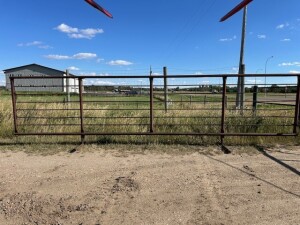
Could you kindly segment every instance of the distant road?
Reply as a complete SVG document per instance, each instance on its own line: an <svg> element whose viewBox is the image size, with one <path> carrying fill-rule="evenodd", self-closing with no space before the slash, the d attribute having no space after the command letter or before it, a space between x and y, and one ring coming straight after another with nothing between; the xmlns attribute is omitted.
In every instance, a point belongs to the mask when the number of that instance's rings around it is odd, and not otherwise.
<svg viewBox="0 0 300 225"><path fill-rule="evenodd" d="M294 106L295 105L296 97L295 95L286 95L288 96L282 95L272 95L268 96L268 94L266 97L262 96L258 98L258 102L261 103L271 104L286 105L290 105Z"/></svg>

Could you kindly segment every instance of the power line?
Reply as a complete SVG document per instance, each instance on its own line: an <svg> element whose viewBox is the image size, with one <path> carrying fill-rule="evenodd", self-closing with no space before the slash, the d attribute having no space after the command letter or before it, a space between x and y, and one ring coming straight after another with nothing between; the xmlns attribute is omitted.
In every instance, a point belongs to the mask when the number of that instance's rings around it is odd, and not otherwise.
<svg viewBox="0 0 300 225"><path fill-rule="evenodd" d="M169 44L166 52L168 52L167 53L164 58L167 59L171 57L174 53L174 51L180 47L180 46L194 30L200 23L206 15L214 5L215 4L217 0L212 0L214 1L208 0L206 3L206 1L201 5L205 5L209 3L210 2L211 3L207 9L202 12L200 11L203 9L205 9L205 7L201 7L197 8L190 18L184 25L177 34L170 44ZM196 21L196 23L189 28L191 29L188 29L188 27L191 23L192 21ZM171 45L175 45L173 49L170 52L168 49L169 49L173 46ZM185 35L180 38L181 34ZM178 42L177 40L178 38Z"/></svg>

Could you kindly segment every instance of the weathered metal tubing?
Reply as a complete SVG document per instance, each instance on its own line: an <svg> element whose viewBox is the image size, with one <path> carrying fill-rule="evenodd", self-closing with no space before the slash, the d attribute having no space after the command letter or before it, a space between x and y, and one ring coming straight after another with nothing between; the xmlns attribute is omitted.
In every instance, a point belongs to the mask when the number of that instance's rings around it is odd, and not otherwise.
<svg viewBox="0 0 300 225"><path fill-rule="evenodd" d="M253 114L256 115L257 104L258 94L258 85L257 87L255 84L253 93L253 97L252 100L253 98L252 106Z"/></svg>
<svg viewBox="0 0 300 225"><path fill-rule="evenodd" d="M144 124L140 123L138 124L126 123L128 124L121 123L111 124L107 123L103 124L95 124L97 123L90 124L92 123L88 124L85 123L85 126L97 126L95 125L104 126L145 126L150 124L146 123L148 124ZM70 125L74 126L78 126L82 125L80 123L74 124L66 124L62 123L58 124L46 124L38 123L32 124L17 124L17 126L70 126ZM238 124L227 124L225 123L226 126L235 127L239 126L241 127L254 126L258 127L263 125L251 124L242 124L244 125ZM284 126L288 127L290 126L294 126L294 124L271 124L269 125L264 125L262 126L269 127ZM209 126L222 126L218 123L204 123L198 124L194 123L194 125ZM172 126L190 126L190 124L178 123L172 123ZM171 124L166 123L164 124L156 123L155 126L167 126Z"/></svg>
<svg viewBox="0 0 300 225"><path fill-rule="evenodd" d="M64 108L58 109L29 109L17 108L17 111L77 111L81 109L62 109Z"/></svg>
<svg viewBox="0 0 300 225"><path fill-rule="evenodd" d="M154 131L154 117L153 102L154 98L153 93L153 85L154 79L151 75L149 78L150 84L150 133L153 133Z"/></svg>
<svg viewBox="0 0 300 225"><path fill-rule="evenodd" d="M14 82L14 78L12 77L10 77L11 89L12 102L13 110L14 126L14 132L15 134L18 133L17 124L17 112L16 99L16 95Z"/></svg>
<svg viewBox="0 0 300 225"><path fill-rule="evenodd" d="M122 127L131 126L149 126L148 122L147 124L109 124L105 123L107 124L85 124L85 127L90 126L103 126L101 127L109 126L107 127L112 126L121 126L119 127L124 126Z"/></svg>
<svg viewBox="0 0 300 225"><path fill-rule="evenodd" d="M44 117L46 116L38 117L29 117L17 116L18 119L80 119L80 117L74 117L70 116L66 117Z"/></svg>
<svg viewBox="0 0 300 225"><path fill-rule="evenodd" d="M65 102L59 101L47 101L41 102L27 101L28 102L24 101L19 101L18 104L65 104ZM71 102L67 102L70 103L79 103L79 101L69 101Z"/></svg>
<svg viewBox="0 0 300 225"><path fill-rule="evenodd" d="M138 132L134 133L134 132L125 133L103 132L104 133L98 132L89 132L79 133L81 132L75 133L77 132L61 133L56 132L50 133L39 133L35 132L29 133L30 132L26 133L18 133L15 135L22 136L33 136L37 135L48 136L54 135L61 136L74 136L83 135L87 136L100 135L106 135L110 136L115 135L120 136L124 136L128 135L133 136L133 135L140 136L148 135L153 136L178 136L176 135L185 136L214 136L218 137L223 136L228 136L247 137L252 136L259 137L257 136L276 137L292 137L297 136L297 134L291 133L188 133L190 132L182 133L173 133L165 132L167 133L153 132Z"/></svg>
<svg viewBox="0 0 300 225"><path fill-rule="evenodd" d="M300 108L299 110L300 98L300 76L297 76L297 88L296 99L294 119L293 133L298 133L299 119L299 112Z"/></svg>
<svg viewBox="0 0 300 225"><path fill-rule="evenodd" d="M26 126L30 127L28 126L80 126L80 124L18 124L18 126L26 127Z"/></svg>
<svg viewBox="0 0 300 225"><path fill-rule="evenodd" d="M278 102L282 103L294 101L295 105L284 107L276 108L276 111L289 111L287 116L283 117L290 120L280 123L283 116L271 115L259 115L262 111L273 111L273 109L257 108L257 116L262 119L278 118L277 124L256 124L251 121L254 117L250 116L246 112L254 109L243 108L246 116L226 116L226 103L236 102L231 100L226 101L226 92L227 78L236 78L238 75L172 75L167 77L180 79L187 78L223 78L223 84L218 86L218 93L201 93L196 91L174 91L174 93L168 93L171 99L172 94L182 95L186 95L181 101L177 100L171 101L175 105L183 104L181 109L172 108L172 104L168 109L170 116L154 116L155 112L165 111L164 103L167 102L160 100L164 97L164 92L154 88L164 85L155 85L155 79L163 79L165 76L98 76L86 76L76 77L79 81L79 100L69 102L71 108L62 108L63 101L16 101L16 87L26 87L24 86L15 86L15 82L11 82L12 97L14 118L14 128L16 135L76 135L81 136L82 143L86 135L160 135L169 136L180 135L203 136L212 136L221 137L222 145L224 137L231 136L296 136L298 132L299 119L300 113L300 93L299 80L300 74L290 74L289 77L298 77L298 82L297 89L296 100L291 100L257 101L257 103L266 104L274 103ZM83 80L88 78L109 79L121 78L137 79L144 78L149 80L149 84L143 86L145 90L150 93L149 100L141 101L131 101L127 99L130 96L123 94L116 95L118 98L124 97L124 101L120 100L93 100L99 97L106 97L111 98L115 95L107 95L100 93L83 93ZM208 119L207 123L198 124L195 120L193 124L197 126L206 126L217 127L217 133L207 132L187 132L159 132L159 129L155 130L154 127L170 126L188 126L191 124L181 123L185 119ZM226 132L225 127L249 127L247 126L282 127L293 127L293 133L234 133ZM26 131L21 133L17 130L19 126L64 126L68 127L73 126L80 126L80 132L55 132L43 133ZM127 126L149 126L148 132L88 132L88 127L92 126L97 127L105 127L120 126L124 131ZM91 111L102 112L100 111L119 111L126 115L128 111L150 112L145 116L116 116L112 117L98 116L84 116L84 112ZM65 93L31 93L29 94L18 92L18 96L58 96L56 97L65 96ZM62 120L62 122L72 122L69 124L51 124L35 123L34 119L41 119ZM123 103L113 109L98 107L102 103L116 104ZM27 111L44 113L44 116L37 116L29 117L25 116ZM25 105L19 106L19 104L29 104L27 107L31 107L31 104L42 104L38 109L27 109ZM196 106L203 106L203 100L198 98L204 96L204 104L211 103L214 108L202 108ZM184 115L186 111L190 111L189 116L176 116L175 111L183 111ZM229 118L241 119L246 121L242 124L234 123L234 121L229 122ZM51 109L45 109L43 104L59 104ZM180 86L197 88L198 85L193 84L189 85L186 84L182 85L168 85L171 86ZM118 123L115 119L128 119L129 124ZM256 74L250 75L246 74L245 77L265 77L265 74L258 75ZM47 111L50 113L58 111L60 116L52 117ZM149 119L149 125L146 120L135 123L134 119ZM204 116L195 116L199 109L203 112ZM126 107L131 104L141 104L137 107ZM176 123L168 121L175 118L180 120ZM190 103L193 107L183 107L185 103ZM266 76L281 77L281 74L273 75L269 74ZM104 120L109 120L109 123L101 124ZM83 97L90 98L91 100L84 101ZM28 77L28 79L36 79L40 77ZM41 77L47 79L52 79L56 77ZM97 109L90 106L94 102ZM136 88L142 85L130 85ZM294 115L290 112L291 110L295 110ZM195 97L187 96L192 93ZM245 103L252 103L252 101L245 101ZM222 85L222 93L219 91ZM60 113L65 110L67 113ZM209 83L216 86L218 84ZM291 87L296 87L293 83ZM217 100L212 99L212 95ZM76 110L76 114L71 112ZM75 121L68 121L71 119Z"/></svg>
<svg viewBox="0 0 300 225"><path fill-rule="evenodd" d="M168 110L168 86L167 71L167 67L165 67L163 68L164 80L164 103L165 111L167 114Z"/></svg>
<svg viewBox="0 0 300 225"><path fill-rule="evenodd" d="M79 95L80 111L80 122L81 138L81 143L84 143L85 134L84 133L84 128L83 111L83 95L82 97L83 93L83 80L81 79L79 79Z"/></svg>
<svg viewBox="0 0 300 225"><path fill-rule="evenodd" d="M223 77L223 81L222 98L222 108L221 125L221 133L224 134L225 132L225 118L226 102L226 87L227 77L225 77L227 76ZM224 137L223 135L219 136L221 137L221 145L223 145L224 139L223 141Z"/></svg>
<svg viewBox="0 0 300 225"><path fill-rule="evenodd" d="M117 79L115 78L122 79L140 79L144 78L145 79L149 79L149 75L130 75L110 76L104 76L106 77L100 76L87 76L84 75L80 76L73 76L73 78L75 78L82 79L80 78L89 79L98 79L96 78L103 79ZM226 76L226 77L231 78L235 78L242 74L231 74L221 75L215 74L195 75L196 74L189 75L183 74L180 74L176 75L168 75L168 78L177 78L181 79L186 78L208 78L206 77L214 78L218 78ZM35 79L39 78L44 79L52 79L63 78L60 76L23 76L21 77L13 77L16 79ZM295 74L267 74L268 77L282 77L283 75L286 77L293 77L300 76L300 72ZM248 77L264 77L267 75L265 74L243 74L243 76ZM155 78L158 79L162 79L165 77L162 75L156 75Z"/></svg>

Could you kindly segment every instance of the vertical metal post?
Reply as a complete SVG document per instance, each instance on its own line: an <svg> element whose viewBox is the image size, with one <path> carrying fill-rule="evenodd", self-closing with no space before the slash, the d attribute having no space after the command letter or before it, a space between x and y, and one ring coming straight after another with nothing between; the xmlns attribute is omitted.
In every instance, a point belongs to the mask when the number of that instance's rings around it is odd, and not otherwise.
<svg viewBox="0 0 300 225"><path fill-rule="evenodd" d="M79 94L80 110L80 122L81 128L80 126L81 130L81 143L84 144L85 135L84 134L84 130L83 113L83 83L82 79L84 78L78 78L79 80Z"/></svg>
<svg viewBox="0 0 300 225"><path fill-rule="evenodd" d="M299 111L300 103L299 105L300 97L300 76L297 76L297 90L296 99L294 121L293 129L293 133L298 133L299 117Z"/></svg>
<svg viewBox="0 0 300 225"><path fill-rule="evenodd" d="M164 81L164 100L165 108L165 112L168 112L168 90L167 75L167 67L163 67Z"/></svg>
<svg viewBox="0 0 300 225"><path fill-rule="evenodd" d="M258 86L254 86L253 93L253 101L252 106L253 114L256 115L257 102L258 92Z"/></svg>
<svg viewBox="0 0 300 225"><path fill-rule="evenodd" d="M155 79L151 76L149 77L150 83L150 133L153 133L154 131L154 119L153 104L153 79Z"/></svg>
<svg viewBox="0 0 300 225"><path fill-rule="evenodd" d="M14 78L12 77L10 77L11 90L12 100L13 111L14 125L14 133L16 134L18 133L17 126L17 116L16 101L16 95L14 82Z"/></svg>
<svg viewBox="0 0 300 225"><path fill-rule="evenodd" d="M221 133L224 134L225 132L225 118L226 102L226 93L227 77L225 76L223 76L223 82L222 99L222 109L221 126ZM223 147L224 141L224 135L221 135L221 144Z"/></svg>

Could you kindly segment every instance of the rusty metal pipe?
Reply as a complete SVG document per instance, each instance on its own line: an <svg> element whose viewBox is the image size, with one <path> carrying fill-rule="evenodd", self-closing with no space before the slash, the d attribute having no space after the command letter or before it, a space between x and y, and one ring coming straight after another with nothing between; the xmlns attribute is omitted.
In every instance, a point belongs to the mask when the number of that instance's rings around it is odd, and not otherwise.
<svg viewBox="0 0 300 225"><path fill-rule="evenodd" d="M294 120L293 133L298 133L299 117L299 110L300 94L300 76L297 76L297 88L296 99Z"/></svg>
<svg viewBox="0 0 300 225"><path fill-rule="evenodd" d="M292 137L297 136L297 134L291 133L187 133L165 133L157 132L153 133L149 132L139 132L119 133L107 132L109 133L102 132L104 133L98 132L88 132L82 133L78 132L60 133L56 132L52 133L39 133L35 132L29 133L19 133L15 135L22 136L33 136L37 135L48 136L54 135L59 136L73 136L78 135L93 136L97 135L102 136L114 136L112 135L120 136L124 136L128 135L133 136L143 136L147 135L152 136L178 136L176 135L185 136L217 136L215 137L226 136L247 137L251 136L256 137L262 136L269 137Z"/></svg>
<svg viewBox="0 0 300 225"><path fill-rule="evenodd" d="M221 125L221 133L224 134L225 132L225 118L226 102L226 89L227 77L223 77L223 82L222 99L222 108ZM221 135L221 145L223 146L224 139L224 135Z"/></svg>
<svg viewBox="0 0 300 225"><path fill-rule="evenodd" d="M14 82L14 78L12 77L10 77L11 90L12 100L13 113L14 123L14 133L16 134L18 133L17 124L17 114L16 99L16 94Z"/></svg>
<svg viewBox="0 0 300 225"><path fill-rule="evenodd" d="M150 82L150 133L153 133L154 131L154 118L153 103L154 96L153 95L153 85L154 79L151 75L149 78Z"/></svg>
<svg viewBox="0 0 300 225"><path fill-rule="evenodd" d="M83 91L83 84L82 79L79 79L79 95L80 111L80 122L81 138L81 142L83 145L85 136L84 132L84 128L83 113L83 95L82 97Z"/></svg>

